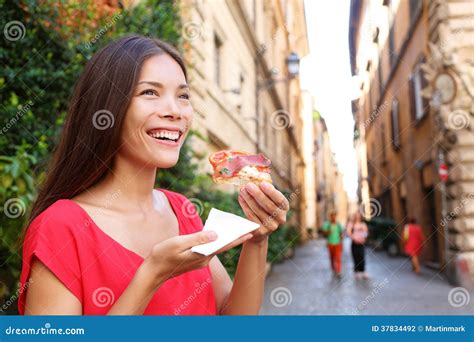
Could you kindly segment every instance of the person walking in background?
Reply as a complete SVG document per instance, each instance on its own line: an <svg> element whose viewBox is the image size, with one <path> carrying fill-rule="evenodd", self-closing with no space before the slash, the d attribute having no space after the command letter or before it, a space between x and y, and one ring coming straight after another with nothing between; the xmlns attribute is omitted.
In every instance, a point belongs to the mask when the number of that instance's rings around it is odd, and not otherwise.
<svg viewBox="0 0 474 342"><path fill-rule="evenodd" d="M326 236L331 265L331 267L335 276L340 277L341 275L341 268L342 246L342 240L343 228L341 224L336 221L336 212L332 211L329 217L329 221L325 222L322 229L325 236Z"/></svg>
<svg viewBox="0 0 474 342"><path fill-rule="evenodd" d="M403 239L405 244L405 253L411 257L412 269L417 275L420 271L420 267L419 256L421 254L425 238L423 233L422 228L417 222L415 218L410 217L407 224L404 227L403 235Z"/></svg>
<svg viewBox="0 0 474 342"><path fill-rule="evenodd" d="M365 244L368 234L368 228L365 222L363 222L361 214L358 212L353 215L353 220L348 225L346 230L347 234L352 240L351 249L354 265L354 270L356 279L368 279L368 275L365 270Z"/></svg>

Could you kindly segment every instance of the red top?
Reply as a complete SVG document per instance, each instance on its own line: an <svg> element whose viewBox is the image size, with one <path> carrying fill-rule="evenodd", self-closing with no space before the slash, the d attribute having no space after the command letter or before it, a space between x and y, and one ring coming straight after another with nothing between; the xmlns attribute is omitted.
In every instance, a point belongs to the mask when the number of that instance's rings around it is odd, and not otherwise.
<svg viewBox="0 0 474 342"><path fill-rule="evenodd" d="M69 290L81 302L84 315L105 315L129 284L138 268L144 259L119 243L99 228L83 208L71 200L62 199L57 201L36 217L28 228L23 247L23 262L20 283L21 292L18 303L19 313L24 315L25 297L28 286L27 282L30 272L30 265L34 254ZM216 315L216 306L210 270L208 266L203 268L185 273L168 280L156 291L143 315ZM194 233L202 230L203 225L199 216L183 215L182 208L193 204L180 194L160 189L167 197L178 221L180 235Z"/></svg>
<svg viewBox="0 0 474 342"><path fill-rule="evenodd" d="M409 225L405 228L408 229L408 238L405 244L405 252L410 256L417 256L421 254L423 246L424 237L421 226L417 224L407 224Z"/></svg>

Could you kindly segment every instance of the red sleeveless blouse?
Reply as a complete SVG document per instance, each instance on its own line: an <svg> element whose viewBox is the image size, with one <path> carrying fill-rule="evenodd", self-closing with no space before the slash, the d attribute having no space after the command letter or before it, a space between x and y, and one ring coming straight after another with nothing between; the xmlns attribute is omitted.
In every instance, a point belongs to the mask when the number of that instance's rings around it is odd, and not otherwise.
<svg viewBox="0 0 474 342"><path fill-rule="evenodd" d="M33 256L37 257L69 290L82 304L83 315L105 315L127 287L144 259L119 243L99 228L83 208L71 200L58 200L39 215L28 228L23 247L22 271L20 278L20 294L18 304L19 314L24 314L26 296L31 263ZM206 267L185 273L170 279L163 283L154 294L143 315L216 315L217 312L210 268ZM180 194L160 189L166 195L178 221L180 235L195 233L204 229L199 215L184 215L182 208L194 205Z"/></svg>

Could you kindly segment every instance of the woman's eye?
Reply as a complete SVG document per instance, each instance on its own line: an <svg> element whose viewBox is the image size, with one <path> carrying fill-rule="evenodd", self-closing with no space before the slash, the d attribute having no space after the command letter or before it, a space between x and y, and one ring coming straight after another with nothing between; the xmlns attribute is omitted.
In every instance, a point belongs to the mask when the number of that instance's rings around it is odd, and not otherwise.
<svg viewBox="0 0 474 342"><path fill-rule="evenodd" d="M178 97L184 99L189 100L190 99L190 95L188 94L183 94Z"/></svg>
<svg viewBox="0 0 474 342"><path fill-rule="evenodd" d="M157 96L159 95L158 92L152 89L147 89L143 91L139 94L142 95L157 95Z"/></svg>

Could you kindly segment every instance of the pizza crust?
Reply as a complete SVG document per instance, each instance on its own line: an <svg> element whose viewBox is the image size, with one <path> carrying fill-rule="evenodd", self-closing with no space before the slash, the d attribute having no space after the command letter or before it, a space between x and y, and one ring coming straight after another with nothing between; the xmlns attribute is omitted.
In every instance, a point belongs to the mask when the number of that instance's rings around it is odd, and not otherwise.
<svg viewBox="0 0 474 342"><path fill-rule="evenodd" d="M272 183L272 179L270 174L266 172L259 171L256 167L252 166L246 166L240 170L235 176L231 177L218 177L214 178L214 181L219 184L231 184L239 186L243 186L250 182L257 184L264 182Z"/></svg>

